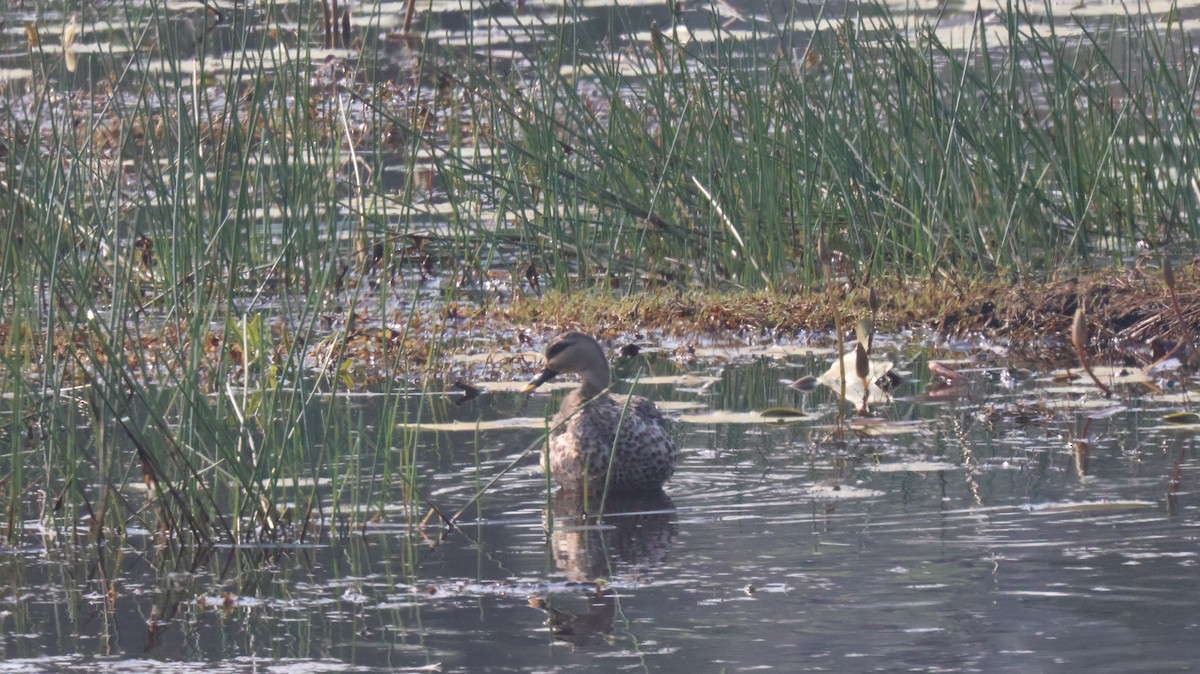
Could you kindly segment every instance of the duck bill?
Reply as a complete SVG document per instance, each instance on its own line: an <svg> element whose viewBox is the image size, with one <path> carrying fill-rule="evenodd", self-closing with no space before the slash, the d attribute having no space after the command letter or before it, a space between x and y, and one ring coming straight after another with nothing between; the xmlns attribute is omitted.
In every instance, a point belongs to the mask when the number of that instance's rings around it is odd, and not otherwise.
<svg viewBox="0 0 1200 674"><path fill-rule="evenodd" d="M559 373L546 367L538 376L527 384L522 390L522 392L527 393L531 392L543 384L557 376Z"/></svg>

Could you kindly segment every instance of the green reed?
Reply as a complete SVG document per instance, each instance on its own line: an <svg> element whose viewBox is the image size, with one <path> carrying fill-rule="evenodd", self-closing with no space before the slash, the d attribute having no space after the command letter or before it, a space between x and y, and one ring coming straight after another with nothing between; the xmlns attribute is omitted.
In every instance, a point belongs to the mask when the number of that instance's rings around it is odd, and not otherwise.
<svg viewBox="0 0 1200 674"><path fill-rule="evenodd" d="M98 534L136 524L173 542L298 538L324 534L324 525L363 519L362 468L355 462L391 452L375 444L375 425L344 403L342 377L313 369L307 361L315 342L325 334L323 315L383 317L390 285L344 287L346 270L363 264L362 249L396 217L386 209L367 211L366 168L355 144L375 145L379 137L347 139L349 97L321 73L322 61L309 57L308 31L273 43L255 31L232 32L239 40L232 52L212 57L201 43L211 35L203 20L197 35L154 5L127 12L129 40L148 31L158 35L150 69L119 51L86 59L83 73L68 72L58 53L31 41L30 60L40 67L26 87L9 87L0 132L10 144L5 159L0 323L5 330L4 367L4 531L14 537L31 514L50 526L88 521ZM398 392L384 418L398 419L406 383L388 386ZM408 363L390 363L391 381L409 381ZM54 88L72 88L78 95L53 96Z"/></svg>
<svg viewBox="0 0 1200 674"><path fill-rule="evenodd" d="M487 121L493 150L509 160L446 166L509 213L522 246L561 289L614 281L631 290L644 284L765 286L811 285L821 279L822 260L836 259L843 272L862 278L877 273L930 275L952 270L1039 274L1103 263L1105 256L1132 255L1139 240L1158 247L1193 233L1197 195L1187 185L1196 139L1192 104L1196 66L1188 57L1192 42L1178 25L1147 16L1118 17L1087 24L1057 20L1015 4L995 17L980 15L948 42L934 27L872 7L850 8L838 17L823 13L813 33L719 37L714 42L691 42L670 25L650 40L614 50L592 50L576 44L569 21L538 45L534 66L518 80L476 68L464 85L487 93L474 98L476 116ZM773 52L754 46L765 39L780 47ZM632 33L647 27L626 25L617 32Z"/></svg>
<svg viewBox="0 0 1200 674"><path fill-rule="evenodd" d="M70 72L48 36L28 49L35 76L5 89L0 115L4 185L0 192L0 320L4 376L0 378L0 504L9 537L32 517L52 526L88 522L98 535L137 524L170 540L307 540L360 524L398 501L406 517L419 519L430 457L414 425L437 410L426 396L408 396L442 366L445 340L456 339L452 303L484 304L527 292L526 267L557 289L672 287L820 287L829 268L839 276L1051 273L1130 255L1141 240L1159 248L1194 236L1198 198L1191 184L1200 138L1192 110L1197 78L1190 38L1174 23L1133 15L1054 33L1055 23L1022 5L975 21L952 45L934 29L871 7L820 13L814 30L801 33L755 22L746 41L713 26L718 39L693 42L671 21L617 49L599 50L578 35L575 22L522 18L533 36L528 65L505 64L487 56L493 44L448 48L424 39L411 71L380 82L373 57L386 47L375 30L329 60L312 49L326 40L316 8L297 25L246 7L221 18L236 28L221 33L204 11L182 22L151 2L86 17L127 22L113 43L133 48L90 55ZM382 406L369 415L344 395L364 379L351 353L363 328L386 326L398 342L427 341L423 363L394 351L378 368ZM614 35L649 30L618 7L611 13ZM511 271L511 284L496 291L487 273ZM412 281L418 273L441 277L436 292ZM317 345L325 346L331 366L313 367Z"/></svg>

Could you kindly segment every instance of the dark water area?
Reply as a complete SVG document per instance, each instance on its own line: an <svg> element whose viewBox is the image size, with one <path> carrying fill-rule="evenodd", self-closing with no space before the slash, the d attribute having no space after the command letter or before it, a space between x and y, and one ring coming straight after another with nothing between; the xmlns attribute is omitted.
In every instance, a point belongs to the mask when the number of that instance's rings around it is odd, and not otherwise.
<svg viewBox="0 0 1200 674"><path fill-rule="evenodd" d="M785 383L827 369L831 356L800 349L755 356L710 357L684 368L662 357L653 361L657 377L639 390L661 402L674 426L683 461L662 497L612 500L602 521L578 517L582 505L556 496L548 501L535 450L542 431L535 428L420 432L417 448L425 497L447 514L465 506L480 487L516 458L518 465L464 511L460 530L415 526L428 507L396 505L357 533L307 546L219 548L198 559L171 558L139 535L98 547L46 535L0 551L4 656L0 671L683 671L1165 671L1189 668L1200 654L1197 584L1200 466L1193 427L1164 425L1161 415L1181 408L1182 397L1127 385L1120 401L1105 400L1092 387L1039 373L1017 377L982 352L953 364L969 384L949 390L927 375L928 350L901 348L893 358L907 379L864 421L826 389L802 394ZM545 419L563 392L524 398L499 381L478 399L451 408L456 419ZM744 413L776 406L798 407L807 416L793 424L748 423ZM735 413L736 423L707 422L713 412Z"/></svg>

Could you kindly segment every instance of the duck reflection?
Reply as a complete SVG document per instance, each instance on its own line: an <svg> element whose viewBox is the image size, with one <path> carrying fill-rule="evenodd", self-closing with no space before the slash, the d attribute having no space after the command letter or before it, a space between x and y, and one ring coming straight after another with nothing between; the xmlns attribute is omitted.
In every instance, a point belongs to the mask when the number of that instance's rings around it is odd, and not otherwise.
<svg viewBox="0 0 1200 674"><path fill-rule="evenodd" d="M603 516L590 514L578 494L559 492L553 502L553 526L550 543L556 567L565 574L568 583L540 598L530 601L532 606L545 610L549 614L548 623L555 638L579 647L602 638L611 631L616 609L616 593L610 583L617 580L637 582L644 573L665 561L677 532L676 511L670 497L660 491L650 494L611 496L604 503ZM596 509L600 504L594 499L589 505Z"/></svg>

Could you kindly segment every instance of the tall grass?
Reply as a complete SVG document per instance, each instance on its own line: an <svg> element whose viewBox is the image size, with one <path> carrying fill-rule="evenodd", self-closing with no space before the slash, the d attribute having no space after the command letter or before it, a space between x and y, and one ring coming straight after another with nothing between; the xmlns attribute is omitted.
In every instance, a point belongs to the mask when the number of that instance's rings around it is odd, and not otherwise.
<svg viewBox="0 0 1200 674"><path fill-rule="evenodd" d="M0 319L4 334L4 532L15 537L31 517L50 527L87 522L98 536L136 525L172 546L195 542L312 539L327 535L323 527L365 520L366 488L389 492L393 484L365 481L361 461L390 453L394 424L379 430L338 396L347 379L339 352L381 318L397 300L380 262L359 253L373 241L365 225L363 172L347 108L352 103L321 59L311 56L307 29L297 36L252 14L225 18L248 28L229 32L235 42L215 51L202 43L219 31L188 35L163 7L153 3L128 13L125 37L139 48L83 59L84 72L70 72L46 40L29 41L35 73L29 83L9 85L0 134L5 139L3 279ZM409 362L391 354L374 369L391 382L389 420L401 417ZM330 338L329 368L313 370L309 354L329 318L347 324L342 338ZM342 76L350 85L361 73L351 69ZM404 316L392 328L407 338ZM380 223L393 217L386 212L369 214ZM153 47L138 42L153 33Z"/></svg>
<svg viewBox="0 0 1200 674"><path fill-rule="evenodd" d="M516 216L524 243L562 289L612 276L631 291L649 283L787 287L816 283L831 257L845 273L861 278L873 273L931 275L956 270L1019 274L1072 270L1135 254L1138 242L1157 248L1195 235L1197 195L1188 178L1196 146L1194 115L1196 71L1190 35L1147 14L1082 23L1048 16L1049 8L1012 4L995 16L984 13L949 38L933 24L892 16L880 7L849 7L838 17L823 15L810 35L758 34L746 41L720 35L712 42L689 41L668 27L659 38L608 51L573 51L570 23L541 48L535 66L520 82L488 75L486 104L478 109L518 170L464 166L488 175L484 185L498 202L536 207L535 217Z"/></svg>
<svg viewBox="0 0 1200 674"><path fill-rule="evenodd" d="M1048 273L1093 264L1100 249L1127 256L1141 240L1158 247L1195 236L1196 71L1190 38L1175 25L1136 15L1079 27L1015 5L993 18L982 14L953 46L934 28L867 6L820 18L804 33L756 21L747 39L714 25L714 40L692 40L670 16L652 30L618 7L611 12L610 36L644 35L598 50L573 21L521 15L502 23L504 30L531 37L526 62L501 63L486 42L455 48L416 40L405 71L379 57L395 50L375 29L361 30L352 47L315 52L317 45L345 42L322 32L320 11L298 17L239 5L216 26L206 11L181 22L152 2L112 9L119 28L72 72L46 32L28 45L33 78L6 86L0 120L4 154L0 190L0 335L2 339L0 491L4 533L16 537L30 520L51 528L86 523L96 538L141 526L169 545L267 539L305 541L349 530L398 501L411 516L425 495L422 444L412 426L431 411L425 398L408 399L454 335L452 303L489 296L488 272L511 270L515 293L526 267L555 288L770 287L783 291L824 282L826 268L855 279L881 274ZM381 395L381 409L368 413L341 394L369 379ZM496 8L462 11L490 31ZM430 15L421 29L430 37L438 19Z"/></svg>

